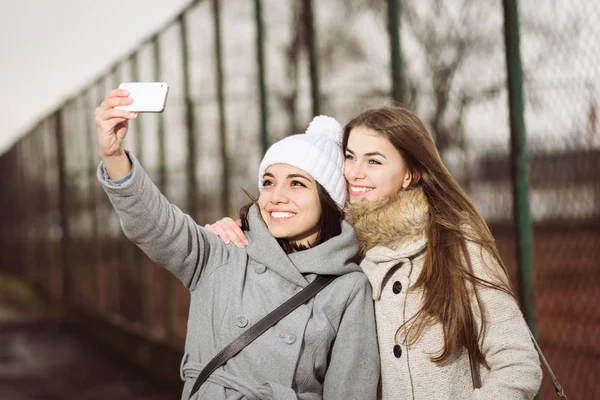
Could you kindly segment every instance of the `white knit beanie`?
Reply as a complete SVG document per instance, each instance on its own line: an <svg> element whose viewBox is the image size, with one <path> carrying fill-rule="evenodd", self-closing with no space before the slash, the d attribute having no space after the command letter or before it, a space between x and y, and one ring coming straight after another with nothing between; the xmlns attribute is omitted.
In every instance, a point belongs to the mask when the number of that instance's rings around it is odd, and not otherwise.
<svg viewBox="0 0 600 400"><path fill-rule="evenodd" d="M317 116L312 121L304 134L297 134L286 137L272 145L267 151L259 167L258 180L259 191L262 191L262 185L265 172L268 167L274 164L286 164L300 169L311 175L316 181L322 185L339 207L343 208L346 197L346 184L343 172L344 168L344 157L341 146L342 138L342 126L334 118L326 116Z"/></svg>

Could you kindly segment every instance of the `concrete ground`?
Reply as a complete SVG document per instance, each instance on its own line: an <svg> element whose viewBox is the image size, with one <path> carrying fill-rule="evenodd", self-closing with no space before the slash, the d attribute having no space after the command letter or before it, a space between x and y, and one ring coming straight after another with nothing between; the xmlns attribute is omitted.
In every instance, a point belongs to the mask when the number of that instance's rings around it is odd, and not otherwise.
<svg viewBox="0 0 600 400"><path fill-rule="evenodd" d="M76 335L62 323L59 316L51 316L35 308L28 299L16 290L7 290L6 284L0 284L0 399L5 400L105 400L145 399L150 400L179 400L180 389L161 386L145 377L138 371L112 357L93 343Z"/></svg>

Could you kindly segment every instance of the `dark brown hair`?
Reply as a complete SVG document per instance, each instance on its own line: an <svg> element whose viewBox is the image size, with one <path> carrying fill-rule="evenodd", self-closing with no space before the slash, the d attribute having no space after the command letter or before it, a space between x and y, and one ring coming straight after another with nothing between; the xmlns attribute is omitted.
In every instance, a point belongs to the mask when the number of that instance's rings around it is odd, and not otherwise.
<svg viewBox="0 0 600 400"><path fill-rule="evenodd" d="M475 301L483 316L485 311L479 297L478 289L482 286L499 290L514 296L508 282L505 266L501 260L489 228L473 203L451 175L443 163L430 133L421 120L411 111L404 107L382 107L363 112L344 127L343 147L346 152L350 132L357 126L372 129L390 141L403 157L413 177L408 189L420 186L425 194L429 208L429 224L427 230L427 247L423 269L412 289L422 288L423 292L421 307L415 316L399 327L398 332L403 334L405 343L414 344L433 321L441 323L444 334L444 345L440 354L431 359L438 364L448 361L456 351L465 348L476 361L485 365L486 361L479 346L479 339L486 333L486 318L481 318L481 329L478 330L471 299L471 292L475 294ZM481 246L481 252L487 254L499 267L491 271L495 282L484 280L474 275L467 247L467 241L471 241Z"/></svg>
<svg viewBox="0 0 600 400"><path fill-rule="evenodd" d="M318 222L318 232L317 239L307 247L307 246L296 244L286 239L276 239L286 254L307 249L307 248L314 247L340 234L343 217L343 213L329 194L320 183L315 181L317 185L317 192L322 210L320 218ZM247 193L251 197L252 201L240 208L239 217L242 222L242 230L249 231L248 217L249 209L258 201Z"/></svg>

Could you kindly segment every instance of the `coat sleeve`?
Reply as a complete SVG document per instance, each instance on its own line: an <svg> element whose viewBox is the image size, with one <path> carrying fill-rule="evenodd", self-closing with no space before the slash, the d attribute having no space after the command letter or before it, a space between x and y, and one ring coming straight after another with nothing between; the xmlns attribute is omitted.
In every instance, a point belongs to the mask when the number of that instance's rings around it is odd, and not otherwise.
<svg viewBox="0 0 600 400"><path fill-rule="evenodd" d="M124 233L130 240L143 250L148 257L165 268L183 282L186 287L193 290L200 276L205 269L225 263L227 259L227 250L217 236L196 224L190 216L183 213L179 208L168 201L150 179L135 157L128 153L132 166L131 177L120 185L108 182L102 162L99 166L97 176L117 213Z"/></svg>
<svg viewBox="0 0 600 400"><path fill-rule="evenodd" d="M480 286L479 293L480 300L484 307L483 313L476 307L478 317L484 317L487 323L486 331L481 343L481 349L490 369L482 382L482 387L474 390L473 399L481 400L512 399L533 399L541 386L542 373L538 356L529 334L529 329L516 301L512 296L499 290ZM498 284L507 284L507 279L496 263L475 244L469 243L469 254L471 258L475 275L490 282Z"/></svg>
<svg viewBox="0 0 600 400"><path fill-rule="evenodd" d="M368 400L377 398L377 392L380 376L380 364L371 287L365 275L357 273L358 278L341 318L338 331L330 353L330 359L325 378L323 395L325 400L363 399Z"/></svg>

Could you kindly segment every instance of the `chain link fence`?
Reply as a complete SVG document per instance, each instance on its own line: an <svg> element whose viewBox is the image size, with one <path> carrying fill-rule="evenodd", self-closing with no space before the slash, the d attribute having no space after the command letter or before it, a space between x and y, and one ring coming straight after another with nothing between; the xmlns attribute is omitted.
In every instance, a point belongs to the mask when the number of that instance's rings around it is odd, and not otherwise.
<svg viewBox="0 0 600 400"><path fill-rule="evenodd" d="M189 293L124 238L116 216L95 177L98 160L92 112L109 90L124 81L167 81L171 88L164 114L144 114L133 123L125 146L135 154L167 197L202 224L233 214L247 200L241 188L256 194L256 170L266 143L303 130L316 112L332 115L344 122L368 107L391 103L389 4L364 0L334 0L327 2L265 0L250 2L206 0L193 2L181 14L43 120L0 158L0 168L5 194L0 199L0 268L26 279L53 300L69 303L122 327L181 347L185 336ZM591 0L554 0L545 2L522 0L519 4L526 119L530 165L531 211L534 225L535 295L538 337L550 363L571 398L594 399L600 353L600 131L599 114L600 66L600 5ZM400 0L400 33L404 101L426 121L451 172L468 191L490 225L516 288L518 279L513 204L502 2ZM552 397L550 380L545 376L542 395Z"/></svg>

